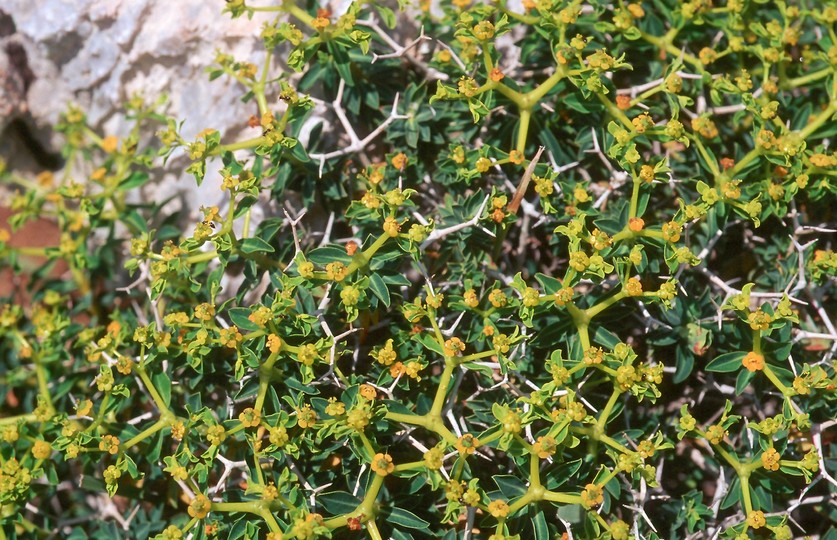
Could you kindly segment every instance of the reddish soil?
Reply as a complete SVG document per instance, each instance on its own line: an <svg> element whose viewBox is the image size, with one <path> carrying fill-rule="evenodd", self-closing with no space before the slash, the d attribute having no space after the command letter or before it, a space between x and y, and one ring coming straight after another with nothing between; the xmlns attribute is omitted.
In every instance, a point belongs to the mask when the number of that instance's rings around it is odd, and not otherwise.
<svg viewBox="0 0 837 540"><path fill-rule="evenodd" d="M7 221L14 213L7 208L0 207L0 228L4 228L13 233L8 244L13 247L54 247L58 245L60 237L59 227L52 221L41 219L28 222L20 229L13 232ZM0 296L7 296L15 292L15 301L25 304L29 299L26 293L27 272L15 276L10 269L6 268L0 270ZM20 263L24 270L35 271L46 262L45 258L30 256L21 256ZM60 260L50 274L57 277L65 273L68 267Z"/></svg>

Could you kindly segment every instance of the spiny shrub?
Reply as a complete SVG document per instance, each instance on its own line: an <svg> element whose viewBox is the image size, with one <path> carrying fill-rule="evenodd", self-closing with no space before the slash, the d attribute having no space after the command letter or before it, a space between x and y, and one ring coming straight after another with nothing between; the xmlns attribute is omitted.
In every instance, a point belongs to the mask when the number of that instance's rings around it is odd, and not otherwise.
<svg viewBox="0 0 837 540"><path fill-rule="evenodd" d="M523 0L522 5L421 2L394 10L377 3L352 2L342 14L308 3L229 0L224 11L233 18L266 11L275 16L260 32L267 52L260 66L220 50L209 76L235 78L243 89L242 122L262 130L258 137L234 141L211 127L187 141L156 95L126 103L134 127L123 137L95 133L79 108L70 108L59 127L66 137L66 169L32 179L5 170L15 228L35 217L53 219L61 229L60 243L47 249L22 246L1 230L2 264L29 271L28 291L13 292L0 312L1 538L428 538L790 538L804 534L835 538L835 281L834 225L837 92L837 7L827 2L669 0L634 2ZM220 182L219 201L186 228L162 201L145 201L136 191L154 182L163 166ZM31 270L35 255L47 260L42 270ZM67 272L48 273L60 261Z"/></svg>

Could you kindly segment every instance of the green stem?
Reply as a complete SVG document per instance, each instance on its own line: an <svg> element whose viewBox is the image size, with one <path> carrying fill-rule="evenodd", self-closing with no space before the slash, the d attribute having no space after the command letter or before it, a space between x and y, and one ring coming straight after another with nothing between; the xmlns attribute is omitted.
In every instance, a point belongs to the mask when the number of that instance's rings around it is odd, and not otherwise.
<svg viewBox="0 0 837 540"><path fill-rule="evenodd" d="M600 479L596 483L603 486L605 485L610 481L617 476L620 471L621 470L617 468L612 470L605 476Z"/></svg>
<svg viewBox="0 0 837 540"><path fill-rule="evenodd" d="M505 1L501 1L500 5L503 12L505 14L511 18L516 20L527 25L533 25L539 22L540 18L536 16L528 16L508 9Z"/></svg>
<svg viewBox="0 0 837 540"><path fill-rule="evenodd" d="M587 323L577 326L577 331L580 342L582 348L582 352L585 351L591 347L591 341L589 335L589 328ZM578 365L583 367L583 363Z"/></svg>
<svg viewBox="0 0 837 540"><path fill-rule="evenodd" d="M155 423L124 443L120 444L120 450L124 452L133 447L140 442L151 436L162 429L171 425L168 421L159 418Z"/></svg>
<svg viewBox="0 0 837 540"><path fill-rule="evenodd" d="M49 389L49 383L47 374L44 366L38 356L36 354L34 360L37 380L39 389L39 393L48 407L48 410L51 416L55 414L55 409Z"/></svg>
<svg viewBox="0 0 837 540"><path fill-rule="evenodd" d="M603 435L609 417L616 403L618 398L622 394L615 387L606 405L600 414L597 420L597 430Z"/></svg>
<svg viewBox="0 0 837 540"><path fill-rule="evenodd" d="M135 369L143 382L162 416L170 416L173 415L154 385L143 366L138 365Z"/></svg>
<svg viewBox="0 0 837 540"><path fill-rule="evenodd" d="M634 132L634 128L633 124L626 114L614 104L603 94L597 91L595 95L613 117L620 121L630 132Z"/></svg>
<svg viewBox="0 0 837 540"><path fill-rule="evenodd" d="M536 104L564 78L565 74L564 70L559 66L553 74L534 89L522 96L522 101L517 104L523 108L532 109Z"/></svg>
<svg viewBox="0 0 837 540"><path fill-rule="evenodd" d="M276 360L278 359L279 351L272 353L261 367L259 373L259 387L257 397L254 405L254 409L261 412L270 384L273 366Z"/></svg>
<svg viewBox="0 0 837 540"><path fill-rule="evenodd" d="M218 257L218 253L215 249L205 252L200 252L187 256L185 260L188 264L196 264L213 260Z"/></svg>
<svg viewBox="0 0 837 540"><path fill-rule="evenodd" d="M832 103L804 128L799 133L802 138L807 138L829 120L831 116L837 109L837 105ZM733 177L739 173L753 161L759 157L761 153L760 149L756 147L749 152L729 170L728 176Z"/></svg>
<svg viewBox="0 0 837 540"><path fill-rule="evenodd" d="M781 381L773 370L765 363L763 370L765 375L787 399L797 393L793 389L789 388ZM752 349L755 354L762 355L762 336L760 330L753 330L753 345Z"/></svg>
<svg viewBox="0 0 837 540"><path fill-rule="evenodd" d="M294 0L284 0L282 4L282 9L295 17L308 26L313 28L312 22L314 18L308 13L299 7Z"/></svg>
<svg viewBox="0 0 837 540"><path fill-rule="evenodd" d="M765 363L763 371L765 375L776 387L786 398L797 394L793 389L788 387L781 381L773 370Z"/></svg>
<svg viewBox="0 0 837 540"><path fill-rule="evenodd" d="M490 80L490 73L494 68L494 64L490 54L492 47L484 41L480 43L480 47L483 52L483 58L486 74L489 79L488 83L495 82Z"/></svg>
<svg viewBox="0 0 837 540"><path fill-rule="evenodd" d="M689 139L694 143L698 150L698 151L703 158L716 180L721 176L721 172L716 162L710 155L698 136L690 136Z"/></svg>
<svg viewBox="0 0 837 540"><path fill-rule="evenodd" d="M718 454L720 454L727 462L732 467L738 472L741 470L741 463L735 455L731 454L723 448L721 444L712 444Z"/></svg>
<svg viewBox="0 0 837 540"><path fill-rule="evenodd" d="M209 155L214 156L219 155L225 152L231 152L236 150L249 149L262 145L267 139L263 136L253 138L244 140L233 143L226 144L218 146L211 151Z"/></svg>
<svg viewBox="0 0 837 540"><path fill-rule="evenodd" d="M230 502L211 502L211 511L223 512L227 513L232 512L261 514L263 510L263 501L259 500L254 501Z"/></svg>
<svg viewBox="0 0 837 540"><path fill-rule="evenodd" d="M599 440L614 449L624 454L628 454L632 452L628 449L625 446L609 436L605 434L599 434Z"/></svg>
<svg viewBox="0 0 837 540"><path fill-rule="evenodd" d="M516 441L517 442L528 451L531 452L533 446L527 441L522 437L521 437L519 433L514 433L513 436Z"/></svg>
<svg viewBox="0 0 837 540"><path fill-rule="evenodd" d="M281 527L272 514L269 509L264 508L258 513L266 523L271 532L281 532Z"/></svg>
<svg viewBox="0 0 837 540"><path fill-rule="evenodd" d="M265 96L265 86L267 81L272 54L272 50L268 48L264 61L260 78L258 82L253 87L253 91L259 107L260 115L264 115L269 110Z"/></svg>
<svg viewBox="0 0 837 540"><path fill-rule="evenodd" d="M585 312L589 320L591 320L596 316L609 307L627 297L627 293L624 291L620 291L620 292L611 297L604 300L585 310Z"/></svg>
<svg viewBox="0 0 837 540"><path fill-rule="evenodd" d="M256 12L275 12L284 10L283 6L247 6L247 9Z"/></svg>
<svg viewBox="0 0 837 540"><path fill-rule="evenodd" d="M370 520L366 522L367 530L369 537L373 540L382 540L383 538L380 532L377 527L375 520Z"/></svg>
<svg viewBox="0 0 837 540"><path fill-rule="evenodd" d="M795 88L803 86L829 76L833 71L833 69L829 67L812 73L785 81L783 88Z"/></svg>
<svg viewBox="0 0 837 540"><path fill-rule="evenodd" d="M525 149L529 126L531 118L531 109L525 108L519 110L520 114L516 146L517 151L524 155Z"/></svg>
<svg viewBox="0 0 837 540"><path fill-rule="evenodd" d="M254 446L251 446L251 450L253 453L254 469L256 476L256 483L261 486L265 486L264 474L261 467L259 455Z"/></svg>
<svg viewBox="0 0 837 540"><path fill-rule="evenodd" d="M581 504L582 499L581 499L580 495L574 495L558 492L550 491L546 491L544 494L543 499L548 501L553 502L564 504Z"/></svg>
<svg viewBox="0 0 837 540"><path fill-rule="evenodd" d="M803 139L807 139L811 135L831 118L837 108L837 103L832 102L827 108L817 115L814 120L810 122L800 131L800 135Z"/></svg>
<svg viewBox="0 0 837 540"><path fill-rule="evenodd" d="M243 225L242 226L242 238L247 238L249 237L251 218L251 213L252 207L245 212Z"/></svg>
<svg viewBox="0 0 837 540"><path fill-rule="evenodd" d="M425 416L421 416L410 413L406 414L389 411L385 414L385 419L405 424L426 427L427 422Z"/></svg>
<svg viewBox="0 0 837 540"><path fill-rule="evenodd" d="M111 396L112 394L108 393L104 395L95 419L84 431L84 432L88 433L92 432L103 422L107 407L108 407Z"/></svg>
<svg viewBox="0 0 837 540"><path fill-rule="evenodd" d="M459 358L459 363L464 363L476 360L483 358L490 357L497 354L497 350L491 349L493 350L482 351L484 352L470 354Z"/></svg>
<svg viewBox="0 0 837 540"><path fill-rule="evenodd" d="M362 502L358 505L354 511L335 517L325 521L323 525L331 529L335 529L346 525L349 517L358 517L363 516L367 524L374 523L374 518L376 513L375 502L382 487L385 477L374 473L371 483L368 488Z"/></svg>
<svg viewBox="0 0 837 540"><path fill-rule="evenodd" d="M260 115L264 115L269 110L268 107L267 102L264 91L260 84L256 84L253 89L254 93L257 103L259 109Z"/></svg>
<svg viewBox="0 0 837 540"><path fill-rule="evenodd" d="M396 465L394 471L399 472L415 470L421 470L425 469L426 465L425 461L418 461L414 462L403 463Z"/></svg>
<svg viewBox="0 0 837 540"><path fill-rule="evenodd" d="M13 247L9 247L7 246L9 250L17 253L20 255L38 257L48 257L49 255L47 247L33 247L29 246Z"/></svg>
<svg viewBox="0 0 837 540"><path fill-rule="evenodd" d="M430 322L434 332L434 336L436 340L440 347L444 350L445 346L445 340L440 328L436 319L436 314L435 309L428 307L428 318ZM445 357L445 361L447 362L452 359Z"/></svg>
<svg viewBox="0 0 837 540"><path fill-rule="evenodd" d="M515 103L519 108L522 98L522 94L512 89L506 85L501 82L498 82L492 87L497 91Z"/></svg>
<svg viewBox="0 0 837 540"><path fill-rule="evenodd" d="M743 474L739 473L740 485L741 483L742 498L745 510L745 514L748 514L753 511L753 508L750 490L749 481L749 472Z"/></svg>
<svg viewBox="0 0 837 540"><path fill-rule="evenodd" d="M363 432L359 432L358 435L361 440L365 450L371 455L375 455L376 451L369 440Z"/></svg>
<svg viewBox="0 0 837 540"><path fill-rule="evenodd" d="M632 192L629 211L629 218L633 218L637 217L638 203L640 191L640 186L642 182L642 179L635 177L633 180Z"/></svg>
<svg viewBox="0 0 837 540"><path fill-rule="evenodd" d="M0 426L5 425L11 424L15 424L21 422L27 423L36 420L36 415L33 413L29 413L27 414L17 415L8 417L0 418Z"/></svg>
<svg viewBox="0 0 837 540"><path fill-rule="evenodd" d="M757 147L748 152L748 153L729 170L728 176L731 177L735 176L753 161L759 157L761 152L759 148Z"/></svg>
<svg viewBox="0 0 837 540"><path fill-rule="evenodd" d="M381 234L368 248L357 254L355 254L345 273L350 274L360 268L365 267L370 261L373 256L386 242L390 237L386 234Z"/></svg>
<svg viewBox="0 0 837 540"><path fill-rule="evenodd" d="M522 496L509 506L509 513L510 515L522 508L533 502L535 499L531 490L523 494Z"/></svg>
<svg viewBox="0 0 837 540"><path fill-rule="evenodd" d="M676 57L681 57L686 62L690 64L698 70L701 74L705 73L703 63L696 57L677 48L672 42L678 31L678 28L672 28L662 37L655 36L641 32L641 38Z"/></svg>
<svg viewBox="0 0 837 540"><path fill-rule="evenodd" d="M497 430L484 438L479 438L480 443L481 447L487 445L501 438L505 435L505 432L501 430Z"/></svg>
<svg viewBox="0 0 837 540"><path fill-rule="evenodd" d="M582 310L571 303L566 305L567 310L570 314L576 327L579 339L581 344L582 352L590 348L591 344L589 334L589 325L591 318L586 310ZM579 364L579 366L583 366L583 364Z"/></svg>
<svg viewBox="0 0 837 540"><path fill-rule="evenodd" d="M530 455L530 465L529 480L530 482L529 491L534 493L536 495L542 495L542 487L540 479L540 459L535 455Z"/></svg>
<svg viewBox="0 0 837 540"><path fill-rule="evenodd" d="M659 85L648 90L642 93L630 101L632 107L648 98L662 91L665 86L665 81Z"/></svg>
<svg viewBox="0 0 837 540"><path fill-rule="evenodd" d="M457 365L452 361L447 361L443 372L435 395L433 404L429 413L428 414L429 417L440 417L443 408L454 369Z"/></svg>

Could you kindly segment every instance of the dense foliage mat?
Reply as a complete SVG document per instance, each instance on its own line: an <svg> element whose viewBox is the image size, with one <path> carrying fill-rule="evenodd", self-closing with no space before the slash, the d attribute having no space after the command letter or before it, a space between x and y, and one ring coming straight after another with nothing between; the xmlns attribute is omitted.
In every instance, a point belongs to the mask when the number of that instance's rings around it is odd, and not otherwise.
<svg viewBox="0 0 837 540"><path fill-rule="evenodd" d="M135 128L119 137L90 130L80 109L71 107L62 121L67 167L30 178L4 170L14 229L34 218L52 218L61 228L60 244L45 249L23 245L0 229L1 263L29 276L0 311L0 538L433 538L748 538L837 537L835 422L835 182L837 158L827 143L837 135L837 7L831 2L660 0L636 2L529 0L471 5L467 0L387 7L355 1L341 14L310 3L228 0L225 11L231 17L271 15L261 34L267 51L258 63L219 51L209 76L235 78L243 88L242 121L259 130L254 138L234 141L210 127L188 141L158 96L137 96L125 105ZM164 167L221 184L218 200L187 226L168 200L145 200Z"/></svg>

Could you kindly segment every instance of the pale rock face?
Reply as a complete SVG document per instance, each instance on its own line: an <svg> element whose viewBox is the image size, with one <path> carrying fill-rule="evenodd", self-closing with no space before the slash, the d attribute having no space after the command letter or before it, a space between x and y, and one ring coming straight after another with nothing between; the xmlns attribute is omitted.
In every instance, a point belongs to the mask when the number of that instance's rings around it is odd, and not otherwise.
<svg viewBox="0 0 837 540"><path fill-rule="evenodd" d="M246 125L249 116L257 112L255 102L241 103L243 88L225 76L210 82L205 70L212 62L219 47L236 58L257 63L265 56L259 37L260 29L269 16L258 14L251 20L245 16L235 20L222 13L224 0L3 0L0 10L11 16L17 32L0 40L18 42L25 50L34 78L24 95L6 97L0 91L0 105L4 106L2 128L15 116L24 117L46 146L58 151L61 139L43 135L58 119L68 102L75 102L85 111L93 128L102 133L124 135L130 128L122 113L123 103L139 91L151 102L164 93L170 99L165 113L184 121L182 134L188 140L207 126L219 130L225 142L258 134ZM153 198L167 197L180 192L181 200L194 211L201 205L218 204L221 195L217 188L219 183L211 169L201 189L182 172L161 174ZM9 80L8 61L0 46L0 87L19 88L19 80ZM173 171L183 171L186 161L180 156L181 167L169 167ZM13 166L16 159L7 155Z"/></svg>

